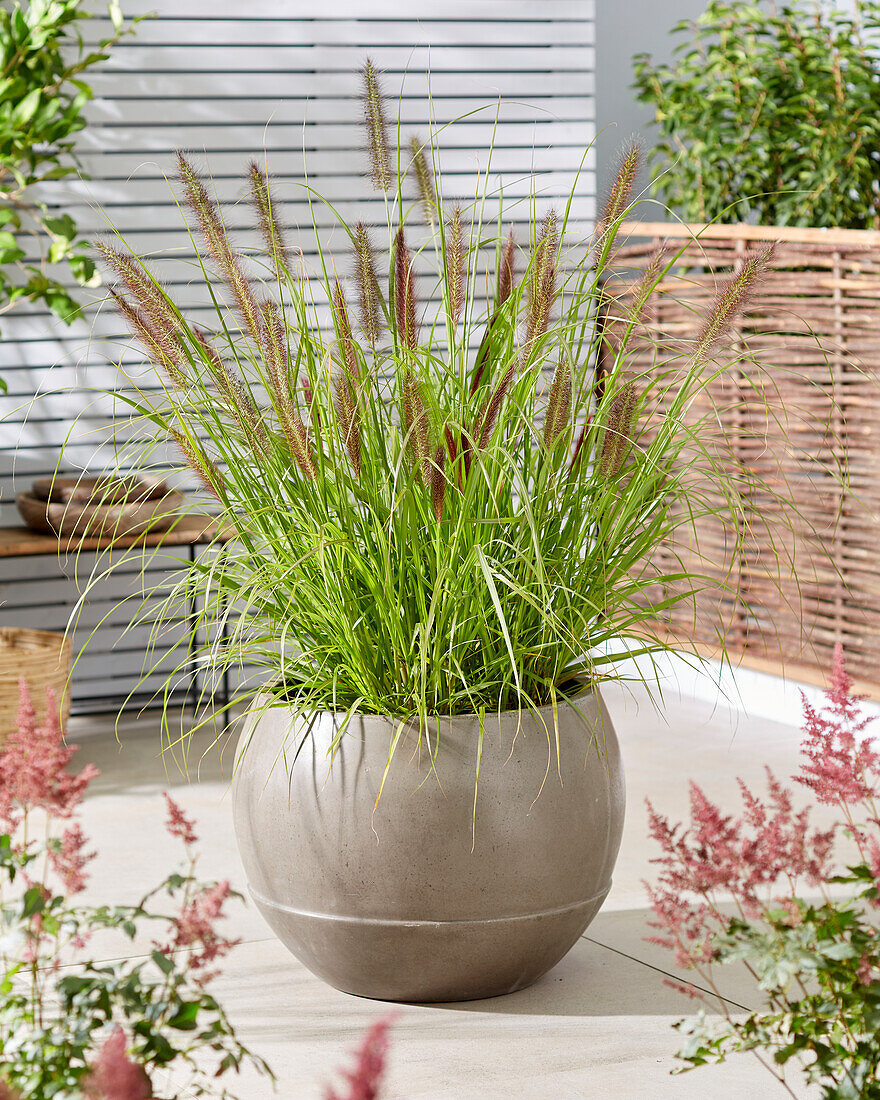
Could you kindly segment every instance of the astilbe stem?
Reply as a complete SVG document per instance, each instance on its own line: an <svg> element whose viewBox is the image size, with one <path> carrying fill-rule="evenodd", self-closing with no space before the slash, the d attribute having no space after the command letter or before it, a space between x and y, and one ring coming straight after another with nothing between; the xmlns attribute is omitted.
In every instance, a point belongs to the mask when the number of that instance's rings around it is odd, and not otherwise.
<svg viewBox="0 0 880 1100"><path fill-rule="evenodd" d="M290 267L289 252L284 232L277 219L277 206L270 190L268 178L256 161L252 160L249 165L248 171L252 204L257 216L258 225L268 253L272 257L278 277L283 280L285 272Z"/></svg>
<svg viewBox="0 0 880 1100"><path fill-rule="evenodd" d="M720 289L710 313L697 336L694 357L695 365L704 362L709 356L712 350L730 329L733 323L750 301L757 285L770 265L775 252L775 244L771 243L767 247L747 256L738 272Z"/></svg>
<svg viewBox="0 0 880 1100"><path fill-rule="evenodd" d="M205 357L209 364L214 381L221 395L225 398L228 410L249 442L255 454L265 454L268 450L268 437L261 420L259 411L246 385L223 359L204 331L194 325L193 331Z"/></svg>
<svg viewBox="0 0 880 1100"><path fill-rule="evenodd" d="M508 299L512 291L515 277L516 243L514 230L511 228L501 253L497 276L497 283L495 309L499 309Z"/></svg>
<svg viewBox="0 0 880 1100"><path fill-rule="evenodd" d="M447 306L449 318L453 327L457 326L464 305L466 268L466 253L464 237L464 228L461 208L456 205L449 220L446 235L446 243L447 263L446 267L447 289Z"/></svg>
<svg viewBox="0 0 880 1100"><path fill-rule="evenodd" d="M567 358L563 352L555 371L550 391L546 413L543 437L545 448L551 449L567 426L571 410L572 388L572 370Z"/></svg>
<svg viewBox="0 0 880 1100"><path fill-rule="evenodd" d="M231 248L217 204L210 198L201 177L182 152L178 151L178 174L184 189L185 200L195 216L209 253L237 303L238 309L247 330L259 348L264 349L264 336L259 305L249 280L242 270L240 256Z"/></svg>
<svg viewBox="0 0 880 1100"><path fill-rule="evenodd" d="M523 357L524 365L531 358L538 343L547 330L556 293L556 266L559 244L557 212L550 210L545 217L533 254L528 286L528 308L523 346Z"/></svg>
<svg viewBox="0 0 880 1100"><path fill-rule="evenodd" d="M170 433L187 464L193 472L203 487L219 500L223 500L221 495L224 485L224 478L216 464L212 461L184 434L174 429L170 429Z"/></svg>
<svg viewBox="0 0 880 1100"><path fill-rule="evenodd" d="M602 210L597 226L597 232L602 235L623 216L629 206L633 190L638 174L642 158L642 150L639 142L633 139L623 147L619 154L617 171Z"/></svg>
<svg viewBox="0 0 880 1100"><path fill-rule="evenodd" d="M413 265L413 258L405 242L404 231L401 226L396 233L394 248L394 267L395 273L394 304L398 343L407 350L415 350L418 340L416 317L416 308Z"/></svg>
<svg viewBox="0 0 880 1100"><path fill-rule="evenodd" d="M317 476L307 430L301 418L292 393L285 324L276 302L267 300L261 304L267 337L267 363L270 393L284 434L296 462L305 477L312 480Z"/></svg>
<svg viewBox="0 0 880 1100"><path fill-rule="evenodd" d="M374 252L367 228L363 222L358 222L355 228L354 236L355 268L359 299L361 328L372 348L377 344L381 331L378 284L375 266Z"/></svg>
<svg viewBox="0 0 880 1100"><path fill-rule="evenodd" d="M416 183L417 194L421 205L426 223L432 226L437 216L437 202L434 184L433 169L428 163L423 144L417 136L413 135L410 140L411 162L411 171Z"/></svg>
<svg viewBox="0 0 880 1100"><path fill-rule="evenodd" d="M154 329L143 310L133 305L122 295L110 287L110 293L117 310L126 322L131 332L146 349L155 365L165 371L173 385L185 391L189 385L182 369L182 348L177 341L170 342Z"/></svg>
<svg viewBox="0 0 880 1100"><path fill-rule="evenodd" d="M623 467L631 445L638 404L638 394L634 383L630 381L623 384L610 399L598 465L598 471L601 477L615 478Z"/></svg>
<svg viewBox="0 0 880 1100"><path fill-rule="evenodd" d="M377 189L387 193L390 187L392 173L387 128L384 112L383 98L376 70L371 59L367 59L362 69L364 113L368 139L368 148L370 156L372 180Z"/></svg>

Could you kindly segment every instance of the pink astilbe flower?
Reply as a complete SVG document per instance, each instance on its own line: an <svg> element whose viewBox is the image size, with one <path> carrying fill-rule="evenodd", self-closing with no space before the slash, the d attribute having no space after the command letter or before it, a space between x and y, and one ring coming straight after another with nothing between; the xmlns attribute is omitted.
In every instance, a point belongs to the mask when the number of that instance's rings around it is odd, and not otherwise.
<svg viewBox="0 0 880 1100"><path fill-rule="evenodd" d="M373 1023L368 1029L354 1055L355 1063L352 1069L341 1071L347 1085L345 1092L341 1093L332 1088L328 1088L325 1094L325 1100L377 1100L384 1072L389 1041L388 1034L393 1017L384 1017Z"/></svg>
<svg viewBox="0 0 880 1100"><path fill-rule="evenodd" d="M792 795L767 768L768 798L763 801L739 780L745 810L740 818L724 815L696 784L691 783L691 820L687 826L672 825L648 803L650 835L661 848L661 856L652 861L661 866L656 887L647 887L655 919L650 925L663 933L652 940L675 951L677 963L683 967L711 959L713 931L724 926L726 919L717 906L728 896L749 916L762 916L767 906L760 893L783 879L790 887L801 877L814 887L828 879L835 830L810 830L808 808L795 812Z"/></svg>
<svg viewBox="0 0 880 1100"><path fill-rule="evenodd" d="M91 1100L150 1100L154 1095L151 1083L144 1068L129 1057L126 1050L126 1034L118 1025L105 1041L90 1072L84 1082L84 1094Z"/></svg>
<svg viewBox="0 0 880 1100"><path fill-rule="evenodd" d="M225 880L201 891L185 905L175 920L172 941L163 950L167 953L177 949L187 949L189 953L189 968L195 973L197 984L204 985L217 975L217 970L208 970L210 964L225 956L241 941L224 938L217 932L215 925L223 917L222 908L231 892L229 881Z"/></svg>
<svg viewBox="0 0 880 1100"><path fill-rule="evenodd" d="M842 649L839 643L836 647L830 688L825 692L827 703L821 711L814 708L803 695L804 731L802 754L805 759L795 780L813 791L819 803L851 805L876 798L880 792L880 756L874 748L874 738L862 736L872 720L869 716L859 717L859 697L852 694L852 682L845 670Z"/></svg>
<svg viewBox="0 0 880 1100"><path fill-rule="evenodd" d="M0 1100L21 1100L21 1094L16 1091L7 1083L1 1080L0 1081Z"/></svg>
<svg viewBox="0 0 880 1100"><path fill-rule="evenodd" d="M167 791L162 793L166 803L167 813L165 827L169 834L182 840L188 847L197 843L198 837L195 831L195 822L187 816L177 802L171 798Z"/></svg>
<svg viewBox="0 0 880 1100"><path fill-rule="evenodd" d="M87 838L78 824L73 824L63 831L59 841L49 849L49 860L53 869L59 877L68 895L79 893L84 889L86 882L85 868L97 853L86 851Z"/></svg>
<svg viewBox="0 0 880 1100"><path fill-rule="evenodd" d="M0 755L0 822L12 831L16 828L22 811L39 808L56 818L69 818L79 804L88 785L100 772L91 763L73 776L66 769L78 746L65 744L56 698L51 689L47 689L47 716L44 724L38 727L27 683L22 678L19 685L20 705L16 727L9 736Z"/></svg>

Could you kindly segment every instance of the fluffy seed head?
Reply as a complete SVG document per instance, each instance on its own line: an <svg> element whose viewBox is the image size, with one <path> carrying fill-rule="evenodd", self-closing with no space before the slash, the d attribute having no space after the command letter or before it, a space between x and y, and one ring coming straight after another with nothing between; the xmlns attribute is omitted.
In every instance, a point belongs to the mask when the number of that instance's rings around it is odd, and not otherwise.
<svg viewBox="0 0 880 1100"><path fill-rule="evenodd" d="M618 155L618 168L603 208L597 227L600 231L605 231L623 216L630 203L633 189L637 178L642 157L642 150L638 141L631 139L622 149Z"/></svg>
<svg viewBox="0 0 880 1100"><path fill-rule="evenodd" d="M547 406L543 437L545 446L550 450L568 424L571 409L572 387L572 372L567 357L563 354L555 371Z"/></svg>
<svg viewBox="0 0 880 1100"><path fill-rule="evenodd" d="M130 330L146 349L155 365L164 370L173 384L182 390L187 390L188 384L182 369L186 360L179 340L175 337L171 338L165 330L154 328L144 311L131 303L122 295L110 287L110 292L117 310L125 320Z"/></svg>
<svg viewBox="0 0 880 1100"><path fill-rule="evenodd" d="M221 396L225 399L226 407L247 439L254 452L265 454L268 448L268 437L262 423L260 413L246 384L223 359L204 331L194 325L193 330L210 368L213 379Z"/></svg>
<svg viewBox="0 0 880 1100"><path fill-rule="evenodd" d="M269 390L285 438L300 470L310 481L316 477L316 471L307 429L303 423L295 402L289 367L286 333L284 321L275 302L267 300L261 303L266 334Z"/></svg>
<svg viewBox="0 0 880 1100"><path fill-rule="evenodd" d="M413 135L410 140L411 160L411 172L416 184L417 195L421 204L425 221L431 226L435 221L437 216L437 203L434 182L433 170L428 162L423 144L417 136Z"/></svg>
<svg viewBox="0 0 880 1100"><path fill-rule="evenodd" d="M592 417L588 415L581 427L572 455L569 471L573 474L579 467L586 437L591 425Z"/></svg>
<svg viewBox="0 0 880 1100"><path fill-rule="evenodd" d="M431 496L434 515L438 522L442 519L446 489L445 458L445 446L439 445L433 456L431 466Z"/></svg>
<svg viewBox="0 0 880 1100"><path fill-rule="evenodd" d="M394 261L395 277L394 298L395 316L398 342L406 349L415 350L418 339L417 332L413 261L412 256L405 242L403 227L399 227L396 234L394 248Z"/></svg>
<svg viewBox="0 0 880 1100"><path fill-rule="evenodd" d="M246 328L260 349L264 348L264 336L259 306L249 280L244 273L240 258L231 247L218 207L210 197L199 174L181 151L177 152L179 178L183 186L185 200L195 216L209 253L232 294Z"/></svg>
<svg viewBox="0 0 880 1100"><path fill-rule="evenodd" d="M362 460L361 446L360 423L357 405L357 390L346 370L342 370L334 380L334 401L341 434L356 477L360 477Z"/></svg>
<svg viewBox="0 0 880 1100"><path fill-rule="evenodd" d="M220 501L225 479L216 464L211 460L184 434L172 429L171 434L186 463L197 477L201 485Z"/></svg>
<svg viewBox="0 0 880 1100"><path fill-rule="evenodd" d="M106 264L114 273L137 304L155 337L166 348L166 353L181 368L186 358L180 340L180 326L174 310L163 291L143 265L130 255L105 242L96 242L95 247Z"/></svg>
<svg viewBox="0 0 880 1100"><path fill-rule="evenodd" d="M367 59L362 69L364 113L368 139L372 180L377 189L387 193L391 182L391 162L386 122L384 112L383 98L376 70L371 59Z"/></svg>
<svg viewBox="0 0 880 1100"><path fill-rule="evenodd" d="M493 432L503 402L515 380L517 373L517 364L515 358L507 368L496 388L485 403L482 415L478 418L479 428L476 438L478 449L485 448Z"/></svg>
<svg viewBox="0 0 880 1100"><path fill-rule="evenodd" d="M496 309L503 305L511 294L515 276L516 244L514 230L511 229L503 248L501 254L497 277Z"/></svg>
<svg viewBox="0 0 880 1100"><path fill-rule="evenodd" d="M559 246L558 219L555 210L550 210L545 217L534 251L530 268L528 286L528 308L524 341L523 355L525 362L530 358L537 344L547 330L553 305L556 297L556 269Z"/></svg>
<svg viewBox="0 0 880 1100"><path fill-rule="evenodd" d="M344 368L351 380L357 380L359 373L358 359L353 338L347 303L341 283L335 280L332 302L332 307L341 349Z"/></svg>
<svg viewBox="0 0 880 1100"><path fill-rule="evenodd" d="M429 420L418 380L407 370L403 380L403 418L407 450L413 463L420 471L426 486L431 485L431 455L429 439Z"/></svg>
<svg viewBox="0 0 880 1100"><path fill-rule="evenodd" d="M268 253L272 258L278 276L282 279L284 270L289 268L289 250L286 243L284 233L278 221L277 214L279 209L272 196L267 177L256 161L252 160L248 167L251 201L257 217L258 225Z"/></svg>
<svg viewBox="0 0 880 1100"><path fill-rule="evenodd" d="M759 281L771 263L776 245L772 243L766 247L747 256L738 272L719 291L710 314L705 321L697 337L694 360L697 364L706 360L714 347L724 336L750 300Z"/></svg>
<svg viewBox="0 0 880 1100"><path fill-rule="evenodd" d="M447 264L446 268L447 288L447 302L448 314L453 327L457 325L464 305L466 266L466 252L461 208L456 205L448 222L446 233L446 242Z"/></svg>
<svg viewBox="0 0 880 1100"><path fill-rule="evenodd" d="M666 247L662 245L654 251L649 263L631 292L629 306L629 318L632 323L638 324L643 321L646 309L653 293L659 277L665 268L667 251Z"/></svg>
<svg viewBox="0 0 880 1100"><path fill-rule="evenodd" d="M374 252L367 228L362 221L355 226L354 242L355 258L355 270L359 299L361 327L370 345L374 347L378 341L381 330L378 284L375 267Z"/></svg>
<svg viewBox="0 0 880 1100"><path fill-rule="evenodd" d="M622 469L631 446L638 405L638 396L634 383L630 381L619 388L610 401L599 460L598 471L601 476L609 478L616 477Z"/></svg>

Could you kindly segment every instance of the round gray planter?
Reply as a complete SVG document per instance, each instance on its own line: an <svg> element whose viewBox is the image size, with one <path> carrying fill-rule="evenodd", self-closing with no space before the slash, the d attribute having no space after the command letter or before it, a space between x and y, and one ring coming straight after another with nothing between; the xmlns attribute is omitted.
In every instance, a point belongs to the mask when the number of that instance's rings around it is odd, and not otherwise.
<svg viewBox="0 0 880 1100"><path fill-rule="evenodd" d="M420 739L417 723L403 727L388 718L356 714L332 754L341 716L322 712L308 720L258 700L248 717L237 754L233 798L236 832L253 899L279 938L310 970L340 990L377 999L430 1002L476 999L508 993L533 983L569 951L598 911L609 889L622 831L625 791L618 745L607 711L592 693L558 707L558 748L552 708L486 716L474 817L479 735L478 719L472 715L438 719ZM377 798L395 730L400 733L381 796Z"/></svg>

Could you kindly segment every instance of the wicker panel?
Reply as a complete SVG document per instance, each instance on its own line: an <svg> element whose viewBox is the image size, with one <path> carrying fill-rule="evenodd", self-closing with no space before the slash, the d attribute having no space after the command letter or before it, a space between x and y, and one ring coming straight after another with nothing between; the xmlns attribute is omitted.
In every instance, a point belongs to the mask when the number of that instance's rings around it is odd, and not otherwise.
<svg viewBox="0 0 880 1100"><path fill-rule="evenodd" d="M66 723L70 708L71 643L69 638L55 632L12 628L0 628L0 745L14 728L19 706L19 679L24 678L28 685L38 722L45 720L47 708L47 687L54 692L62 724Z"/></svg>
<svg viewBox="0 0 880 1100"><path fill-rule="evenodd" d="M659 627L686 638L704 653L723 645L731 655L765 668L771 663L828 671L835 642L843 642L851 674L880 694L880 521L880 394L877 388L880 342L880 232L779 230L746 226L700 227L635 223L626 228L632 240L617 252L617 274L608 284L611 318L624 306L629 288L662 243L682 255L674 270L661 283L645 320L648 333L630 363L635 372L668 370L671 355L685 352L718 288L754 246L779 236L773 265L724 350L735 362L710 384L692 414L717 409L718 432L711 444L719 460L758 475L758 489L740 497L742 550L731 562L732 519L701 520L695 538L662 548L652 565L662 579L683 564L708 577L706 589L695 602L676 607ZM790 497L796 505L795 517L780 502Z"/></svg>

